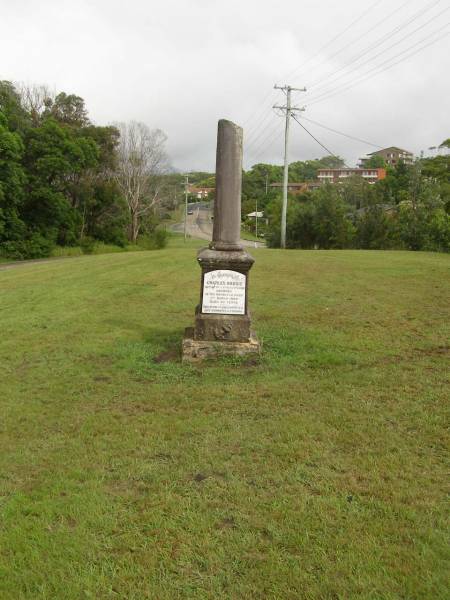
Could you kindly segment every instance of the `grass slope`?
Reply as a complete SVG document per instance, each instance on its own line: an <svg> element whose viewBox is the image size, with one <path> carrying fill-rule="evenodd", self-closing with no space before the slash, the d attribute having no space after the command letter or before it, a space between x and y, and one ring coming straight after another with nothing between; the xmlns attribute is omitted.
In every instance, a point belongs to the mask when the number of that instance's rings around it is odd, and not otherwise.
<svg viewBox="0 0 450 600"><path fill-rule="evenodd" d="M178 361L155 363L153 358L179 345L184 327L193 323L193 310L198 299L200 271L195 262L196 243L173 241L170 248L160 251L83 257L0 270L0 597L4 600L37 599L354 599L447 599L448 553L445 524L445 474L449 456L445 428L445 394L449 313L448 255L398 252L257 250L250 288L255 328L264 341L264 358L258 366L229 361L202 367L183 366Z"/></svg>

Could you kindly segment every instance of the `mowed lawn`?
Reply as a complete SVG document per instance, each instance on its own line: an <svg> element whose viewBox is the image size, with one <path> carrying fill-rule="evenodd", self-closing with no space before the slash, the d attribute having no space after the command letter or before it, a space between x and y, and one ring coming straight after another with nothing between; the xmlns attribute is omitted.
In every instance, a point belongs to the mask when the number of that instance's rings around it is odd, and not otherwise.
<svg viewBox="0 0 450 600"><path fill-rule="evenodd" d="M446 498L448 466L448 414L450 257L443 254L363 251L252 251L257 261L250 275L250 296L255 329L265 345L260 364L229 360L202 366L181 365L177 354L184 328L193 324L201 274L194 258L200 243L175 241L165 250L83 257L0 269L0 599L65 599L274 599L448 599L449 559Z"/></svg>

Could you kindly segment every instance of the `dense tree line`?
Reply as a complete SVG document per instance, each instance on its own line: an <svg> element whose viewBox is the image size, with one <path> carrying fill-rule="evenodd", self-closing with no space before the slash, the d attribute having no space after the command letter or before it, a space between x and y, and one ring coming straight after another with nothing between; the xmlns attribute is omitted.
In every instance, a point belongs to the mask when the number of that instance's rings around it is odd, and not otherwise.
<svg viewBox="0 0 450 600"><path fill-rule="evenodd" d="M401 162L395 168L387 167L387 177L371 185L358 176L351 177L345 183L324 185L312 191L290 197L287 224L287 246L291 248L350 248L383 249L393 248L450 252L450 155L440 155L432 158L418 159L411 167ZM268 244L276 248L280 242L280 223L281 203L278 197L269 203L267 209L270 225Z"/></svg>
<svg viewBox="0 0 450 600"><path fill-rule="evenodd" d="M257 202L259 210L263 210L280 195L280 190L272 187L272 184L279 184L283 178L283 166L264 163L257 163L250 170L242 172L242 199L241 208L243 221L246 214L254 211ZM289 182L304 182L316 179L318 168L337 168L344 165L343 158L332 156L327 156L319 159L292 162L289 167ZM202 172L190 173L190 180L195 186L214 188L215 184L215 178L214 174Z"/></svg>
<svg viewBox="0 0 450 600"><path fill-rule="evenodd" d="M450 251L450 157L446 152L434 157L418 159L413 165L409 166L401 162L394 168L387 166L382 158L376 155L372 156L367 164L369 168L386 167L387 177L374 184L369 184L360 177L355 176L338 185L325 185L317 189L299 194L289 194L287 237L287 246L291 248L354 248L377 249L399 248L417 250ZM267 227L264 219L260 220L259 231L264 233L270 246L278 247L280 243L281 187L271 187L273 183L280 184L283 178L283 166L260 163L243 172L242 185L242 218L245 228L254 232L255 222L253 218L246 219L246 215L256 210L263 211L269 222ZM343 159L333 156L326 156L320 159L292 162L289 167L289 182L308 182L317 180L317 171L321 168L339 168L345 165ZM214 174L199 173L195 177L197 186L214 187ZM450 148L450 140L446 140L438 147L444 152Z"/></svg>
<svg viewBox="0 0 450 600"><path fill-rule="evenodd" d="M154 209L156 199L161 206L170 195L159 179L167 162L164 150L165 136L158 130L150 131L140 124L141 137L147 136L142 148L120 153L121 146L129 140L129 128L122 139L120 134L124 126L96 126L90 121L82 98L64 93L53 96L43 87L15 87L12 83L4 81L0 83L0 254L15 258L29 258L47 256L55 245L69 246L89 243L93 240L124 246L130 240L134 243L139 232L153 231L157 220ZM133 214L130 189L134 194L136 208ZM155 152L150 160L149 147Z"/></svg>
<svg viewBox="0 0 450 600"><path fill-rule="evenodd" d="M11 82L0 81L0 255L16 258L31 258L49 255L55 245L88 247L96 240L121 246L137 242L139 236L155 235L161 214L177 205L183 194L183 176L169 171L165 145L166 137L161 130L151 130L140 122L102 127L94 125L90 120L83 99L73 94L52 94L43 86L14 86ZM323 186L315 190L290 196L288 215L287 245L292 248L397 248L450 251L450 157L448 153L418 160L411 167L401 163L395 168L387 167L387 177L371 186L359 177L349 178L344 184ZM275 247L279 245L281 201L280 189L270 184L282 182L283 167L269 164L257 164L243 173L242 202L243 219L257 207L269 217L268 244ZM289 173L290 182L308 182L316 179L318 169L341 167L344 161L338 157L329 156L319 159L291 163ZM214 174L199 172L191 174L190 181L197 186L214 187ZM438 148L449 151L450 142L447 138ZM385 166L375 155L370 166Z"/></svg>

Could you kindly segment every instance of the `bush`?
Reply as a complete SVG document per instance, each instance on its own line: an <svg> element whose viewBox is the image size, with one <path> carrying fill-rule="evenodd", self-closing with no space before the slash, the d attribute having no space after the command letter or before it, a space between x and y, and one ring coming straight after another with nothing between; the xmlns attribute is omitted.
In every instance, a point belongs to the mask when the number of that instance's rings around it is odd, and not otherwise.
<svg viewBox="0 0 450 600"><path fill-rule="evenodd" d="M359 216L356 221L357 233L357 240L356 247L366 249L385 249L393 246L395 242L392 232L392 227L393 217L388 216L383 206L374 205L368 207Z"/></svg>
<svg viewBox="0 0 450 600"><path fill-rule="evenodd" d="M107 244L101 241L96 243L94 253L96 255L100 254L119 253L127 251L127 247L111 244Z"/></svg>
<svg viewBox="0 0 450 600"><path fill-rule="evenodd" d="M80 241L80 247L83 253L84 254L88 255L93 254L96 246L96 242L95 239L89 236L84 236Z"/></svg>
<svg viewBox="0 0 450 600"><path fill-rule="evenodd" d="M75 257L82 255L82 249L78 246L60 246L56 245L52 252L51 256L56 258Z"/></svg>
<svg viewBox="0 0 450 600"><path fill-rule="evenodd" d="M54 247L53 241L48 239L37 233L34 233L27 239L3 242L0 246L0 253L7 258L18 260L45 258L50 256Z"/></svg>
<svg viewBox="0 0 450 600"><path fill-rule="evenodd" d="M340 196L337 188L331 185L327 185L308 196L302 201L291 200L288 208L286 246L290 248L317 248L324 249L352 247L356 231L355 227L349 217L349 208ZM276 202L268 207L270 226L267 242L269 247L280 247L280 222L281 218L280 203Z"/></svg>
<svg viewBox="0 0 450 600"><path fill-rule="evenodd" d="M138 246L145 250L151 250L160 249L166 247L168 240L168 232L164 229L157 229L151 233L138 237L137 244Z"/></svg>

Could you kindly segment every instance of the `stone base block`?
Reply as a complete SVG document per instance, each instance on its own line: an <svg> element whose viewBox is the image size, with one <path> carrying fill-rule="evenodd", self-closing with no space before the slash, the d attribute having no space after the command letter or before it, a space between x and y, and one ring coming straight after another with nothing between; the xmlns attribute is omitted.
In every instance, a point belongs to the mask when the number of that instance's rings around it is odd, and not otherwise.
<svg viewBox="0 0 450 600"><path fill-rule="evenodd" d="M182 343L182 362L197 363L207 360L211 360L226 356L259 357L261 350L261 345L259 341L252 332L249 341L244 342L228 341L207 341L194 339L194 332L193 328L186 328L184 337Z"/></svg>
<svg viewBox="0 0 450 600"><path fill-rule="evenodd" d="M195 321L195 326L193 336L195 340L202 341L243 342L249 342L252 334L250 327L250 315L244 315L202 314L197 306Z"/></svg>

